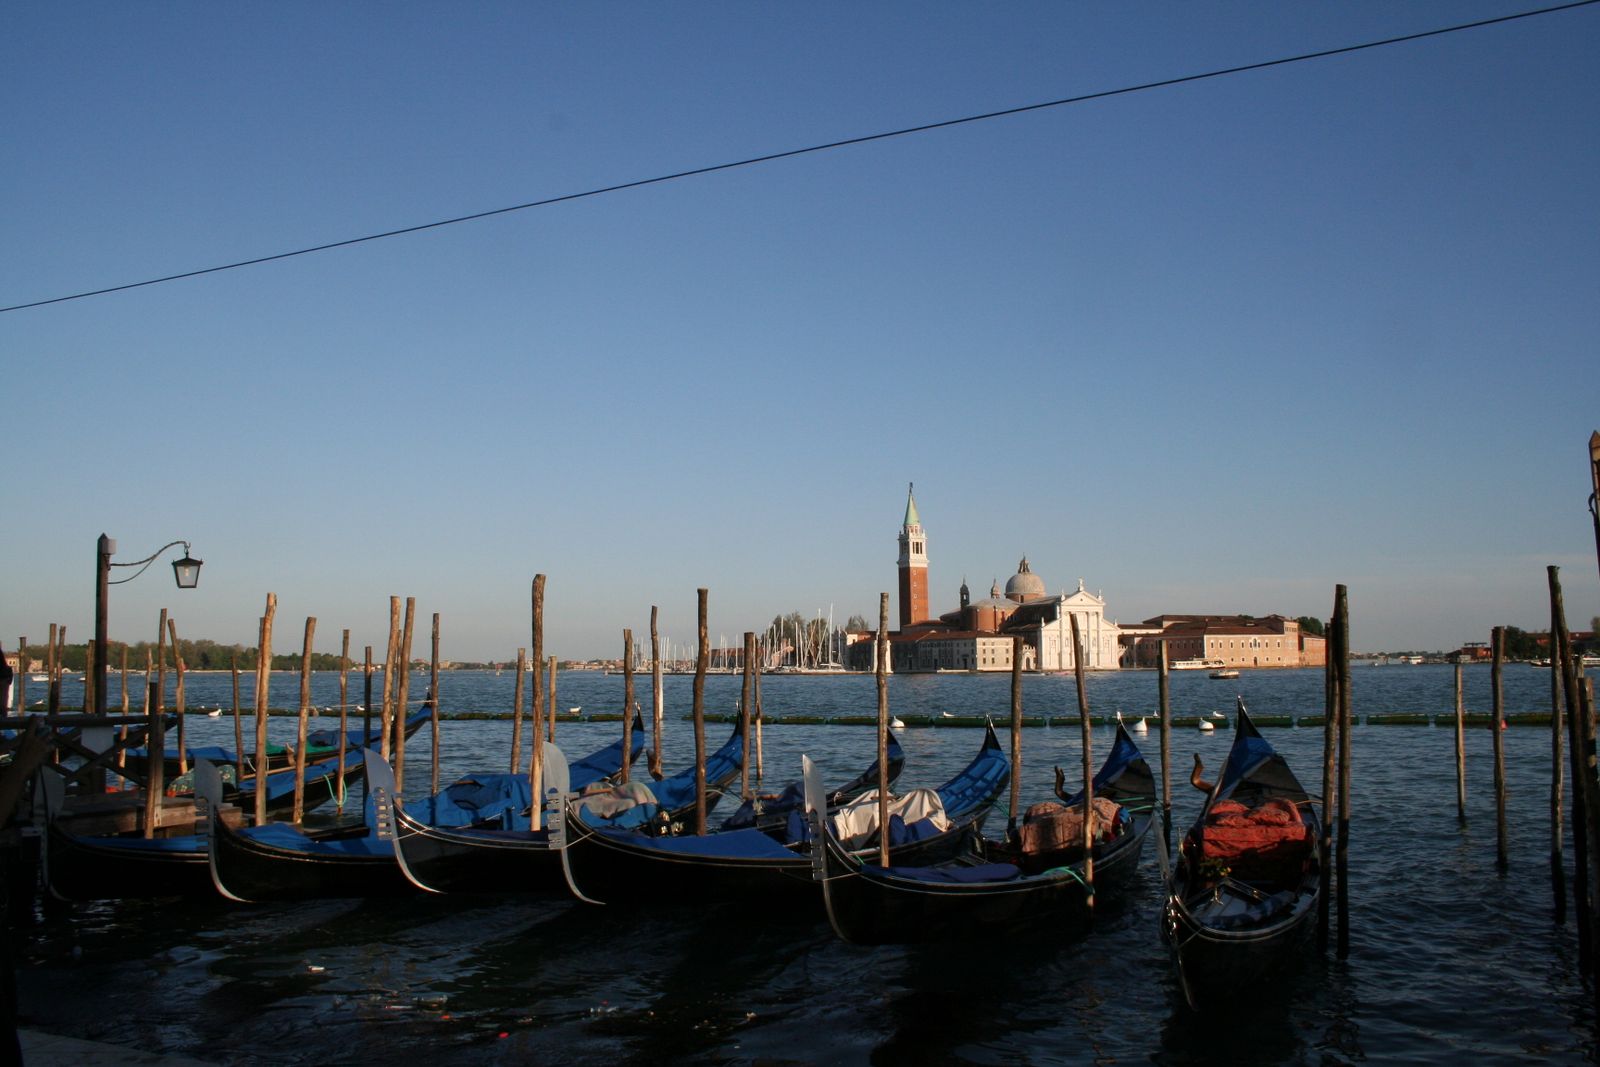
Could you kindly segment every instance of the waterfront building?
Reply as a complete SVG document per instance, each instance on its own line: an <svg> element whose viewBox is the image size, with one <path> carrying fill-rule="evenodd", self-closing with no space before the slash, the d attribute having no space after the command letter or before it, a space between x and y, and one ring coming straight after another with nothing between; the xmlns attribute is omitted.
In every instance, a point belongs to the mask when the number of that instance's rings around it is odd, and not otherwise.
<svg viewBox="0 0 1600 1067"><path fill-rule="evenodd" d="M910 489L904 519L898 535L899 609L900 630L890 635L890 669L897 671L1011 671L1013 663L1013 637L1023 638L1023 670L1072 671L1076 666L1071 635L1071 619L1077 617L1086 669L1117 669L1120 665L1120 627L1105 617L1105 598L1087 590L1082 579L1073 593L1050 594L1043 579L1033 571L1025 556L1002 590L997 579L985 600L973 602L965 578L960 587L958 609L933 617L928 590L927 536ZM871 652L852 645L851 665L867 670Z"/></svg>
<svg viewBox="0 0 1600 1067"><path fill-rule="evenodd" d="M1236 615L1162 615L1145 620L1141 626L1127 628L1123 633L1124 659L1139 667L1159 667L1160 646L1167 645L1169 665L1182 661L1207 661L1228 668L1287 668L1324 665L1326 658L1325 638L1304 632L1297 621L1277 614L1263 617Z"/></svg>

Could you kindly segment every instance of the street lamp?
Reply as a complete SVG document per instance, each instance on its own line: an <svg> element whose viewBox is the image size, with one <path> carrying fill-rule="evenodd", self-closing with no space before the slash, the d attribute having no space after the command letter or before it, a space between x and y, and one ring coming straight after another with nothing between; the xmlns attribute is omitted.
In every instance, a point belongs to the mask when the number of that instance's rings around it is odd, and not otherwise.
<svg viewBox="0 0 1600 1067"><path fill-rule="evenodd" d="M111 556L116 552L116 542L103 533L98 540L96 560L95 683L95 714L102 717L106 715L107 695L106 688L108 664L107 619L108 586L112 584L123 584L136 578L157 558L169 549L182 544L185 557L172 563L177 588L192 589L196 587L202 561L191 557L189 542L181 540L171 542L144 559L129 563L112 563ZM109 576L111 567L138 567L141 569L126 578L111 582Z"/></svg>

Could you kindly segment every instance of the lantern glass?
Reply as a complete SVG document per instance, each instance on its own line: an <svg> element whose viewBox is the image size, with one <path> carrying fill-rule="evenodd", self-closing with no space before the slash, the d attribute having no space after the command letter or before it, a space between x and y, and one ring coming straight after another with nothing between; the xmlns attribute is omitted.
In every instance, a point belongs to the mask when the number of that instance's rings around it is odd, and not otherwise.
<svg viewBox="0 0 1600 1067"><path fill-rule="evenodd" d="M199 572L203 561L191 558L186 550L185 557L172 563L177 587L181 589L194 589L197 585Z"/></svg>

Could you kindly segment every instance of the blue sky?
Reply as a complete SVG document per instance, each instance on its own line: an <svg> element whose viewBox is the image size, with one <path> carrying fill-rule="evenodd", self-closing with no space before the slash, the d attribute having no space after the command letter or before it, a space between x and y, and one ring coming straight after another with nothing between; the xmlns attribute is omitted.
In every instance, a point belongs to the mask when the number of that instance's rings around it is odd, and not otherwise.
<svg viewBox="0 0 1600 1067"><path fill-rule="evenodd" d="M1330 613L1335 582L1349 585L1356 648L1443 648L1487 638L1491 625L1547 626L1545 565L1561 565L1574 627L1600 612L1584 450L1600 419L1600 6L1436 38L804 156L131 291L0 314L8 450L0 640L92 631L94 539L110 532L127 561L181 537L207 562L199 590L181 595L157 572L113 590L112 639L153 638L158 608L171 607L183 634L251 644L267 591L279 595L279 648L314 614L321 648L335 652L341 627L382 648L391 593L442 615L446 658L507 658L527 642L530 579L549 575L547 648L564 656L612 655L658 604L669 639L692 641L696 587L709 587L712 643L791 611L876 615L878 592L894 590L895 538L910 480L928 531L934 605L951 608L962 576L984 590L1025 555L1053 590L1084 580L1124 623L1162 612ZM1 12L0 306L8 306L849 137L1311 52L1527 10L1511 3L986 5L15 4Z"/></svg>

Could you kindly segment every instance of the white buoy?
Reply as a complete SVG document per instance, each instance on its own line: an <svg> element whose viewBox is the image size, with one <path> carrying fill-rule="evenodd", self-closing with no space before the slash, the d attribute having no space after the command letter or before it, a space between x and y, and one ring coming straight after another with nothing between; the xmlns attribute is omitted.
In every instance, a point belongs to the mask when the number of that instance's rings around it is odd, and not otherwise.
<svg viewBox="0 0 1600 1067"><path fill-rule="evenodd" d="M905 723L897 717L893 717L889 726L894 729L905 729Z"/></svg>
<svg viewBox="0 0 1600 1067"><path fill-rule="evenodd" d="M1134 733L1139 734L1146 734L1148 731L1148 726L1145 719L1142 715L1135 723L1132 728Z"/></svg>
<svg viewBox="0 0 1600 1067"><path fill-rule="evenodd" d="M1198 727L1200 731L1205 732L1213 731L1215 728L1212 722L1202 718L1199 722Z"/></svg>

